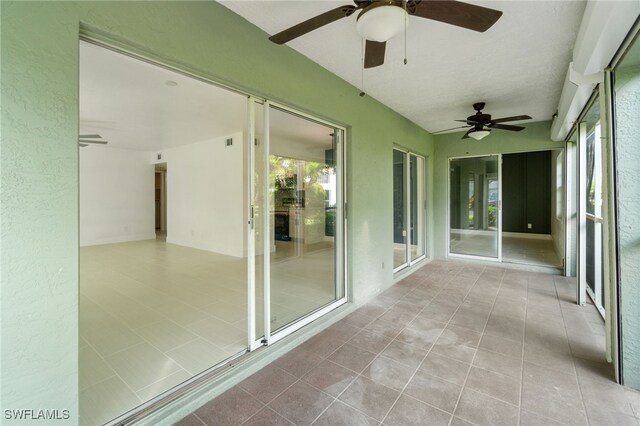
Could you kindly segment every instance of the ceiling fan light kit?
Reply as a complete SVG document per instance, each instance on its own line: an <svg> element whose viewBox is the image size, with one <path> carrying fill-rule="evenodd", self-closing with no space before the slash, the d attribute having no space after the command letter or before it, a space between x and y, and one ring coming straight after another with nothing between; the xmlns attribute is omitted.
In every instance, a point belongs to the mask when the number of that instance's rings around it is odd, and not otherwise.
<svg viewBox="0 0 640 426"><path fill-rule="evenodd" d="M503 123L511 121L518 121L531 119L531 117L527 115L522 115L492 119L492 115L481 112L485 106L485 102L478 102L472 105L476 113L468 117L464 120L455 120L457 121L466 123L464 127L471 128L463 135L462 140L470 137L476 140L480 140L489 135L492 129L495 129L511 131L520 131L525 129L525 127L521 126L508 125ZM454 129L448 129L444 131L453 130Z"/></svg>
<svg viewBox="0 0 640 426"><path fill-rule="evenodd" d="M277 44L283 44L326 25L350 16L360 9L356 24L357 31L366 41L364 56L364 68L371 68L382 65L384 61L386 42L407 29L409 17L423 18L479 32L483 32L489 29L502 15L501 11L454 0L354 0L354 5L345 5L320 14L295 25L269 37L271 41Z"/></svg>
<svg viewBox="0 0 640 426"><path fill-rule="evenodd" d="M490 130L484 129L482 130L476 130L469 132L468 136L478 141L484 138L490 134Z"/></svg>
<svg viewBox="0 0 640 426"><path fill-rule="evenodd" d="M404 8L392 3L371 7L371 9L363 10L358 17L356 25L357 31L364 39L379 42L385 42L405 31L408 25L407 13Z"/></svg>

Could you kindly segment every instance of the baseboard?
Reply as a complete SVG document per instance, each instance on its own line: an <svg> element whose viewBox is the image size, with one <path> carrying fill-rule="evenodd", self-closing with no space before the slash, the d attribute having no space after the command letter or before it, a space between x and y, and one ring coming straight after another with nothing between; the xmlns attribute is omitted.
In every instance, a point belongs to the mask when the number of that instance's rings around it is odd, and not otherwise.
<svg viewBox="0 0 640 426"><path fill-rule="evenodd" d="M80 246L81 247L111 244L129 242L147 240L155 240L156 236L155 232L151 233L143 233L127 235L121 235L94 239L87 241L81 241Z"/></svg>
<svg viewBox="0 0 640 426"><path fill-rule="evenodd" d="M526 233L508 232L504 232L502 233L503 237L510 237L528 239L551 240L552 240L552 236L549 234L544 234Z"/></svg>

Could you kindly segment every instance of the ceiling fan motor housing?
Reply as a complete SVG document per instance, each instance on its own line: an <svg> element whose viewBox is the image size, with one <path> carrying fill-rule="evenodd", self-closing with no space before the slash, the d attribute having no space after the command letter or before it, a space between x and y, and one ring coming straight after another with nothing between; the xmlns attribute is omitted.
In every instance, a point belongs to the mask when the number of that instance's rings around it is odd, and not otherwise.
<svg viewBox="0 0 640 426"><path fill-rule="evenodd" d="M474 124L478 123L485 124L489 123L491 120L491 114L486 114L478 113L467 117L467 122L468 120L469 124Z"/></svg>

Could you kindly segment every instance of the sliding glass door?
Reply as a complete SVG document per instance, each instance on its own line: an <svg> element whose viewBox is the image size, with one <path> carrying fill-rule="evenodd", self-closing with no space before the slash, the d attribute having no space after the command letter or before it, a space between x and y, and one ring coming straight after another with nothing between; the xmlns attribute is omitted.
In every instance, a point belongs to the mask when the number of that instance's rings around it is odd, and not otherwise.
<svg viewBox="0 0 640 426"><path fill-rule="evenodd" d="M394 273L426 257L426 226L425 159L415 154L398 149L393 149L393 228L394 248L393 265Z"/></svg>
<svg viewBox="0 0 640 426"><path fill-rule="evenodd" d="M345 301L343 265L344 242L343 233L343 129L272 104L256 102L254 111L255 135L251 161L253 232L255 279L255 320L254 347L261 335L269 345L337 306Z"/></svg>
<svg viewBox="0 0 640 426"><path fill-rule="evenodd" d="M500 155L490 155L478 157L454 158L449 160L449 254L456 256L473 256L488 259L501 260L501 186Z"/></svg>
<svg viewBox="0 0 640 426"><path fill-rule="evenodd" d="M604 292L603 243L603 211L602 207L603 173L600 115L599 102L597 98L583 119L580 143L582 152L581 159L581 167L584 173L585 185L581 186L583 202L582 216L583 230L581 235L583 239L581 260L584 264L582 278L584 287L601 314L604 315Z"/></svg>

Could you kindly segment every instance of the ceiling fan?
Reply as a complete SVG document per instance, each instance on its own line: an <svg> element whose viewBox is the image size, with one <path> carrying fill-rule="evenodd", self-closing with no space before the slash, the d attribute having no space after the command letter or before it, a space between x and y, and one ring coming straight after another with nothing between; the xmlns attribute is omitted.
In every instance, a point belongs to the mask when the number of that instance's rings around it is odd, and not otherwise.
<svg viewBox="0 0 640 426"><path fill-rule="evenodd" d="M269 38L274 43L283 44L307 33L345 17L351 16L356 10L361 10L357 17L357 30L366 41L364 59L364 68L370 68L383 65L387 41L405 30L408 24L408 16L414 16L433 20L480 32L484 32L492 26L502 15L501 11L452 0L354 0L355 5L345 5L323 13L275 34Z"/></svg>
<svg viewBox="0 0 640 426"><path fill-rule="evenodd" d="M90 144L100 144L105 145L109 142L105 140L96 140L99 139L103 139L101 135L97 134L85 134L83 135L79 135L79 139L78 140L80 148L88 146Z"/></svg>
<svg viewBox="0 0 640 426"><path fill-rule="evenodd" d="M463 120L456 120L454 121L465 122L467 125L439 131L434 133L439 133L462 128L470 128L461 139L465 139L470 137L479 140L489 135L492 129L497 129L511 131L521 131L526 127L503 124L500 123L531 119L532 117L525 115L507 117L496 119L492 119L490 114L481 113L485 106L485 102L479 102L472 105L475 111L476 109L476 114L470 116Z"/></svg>

